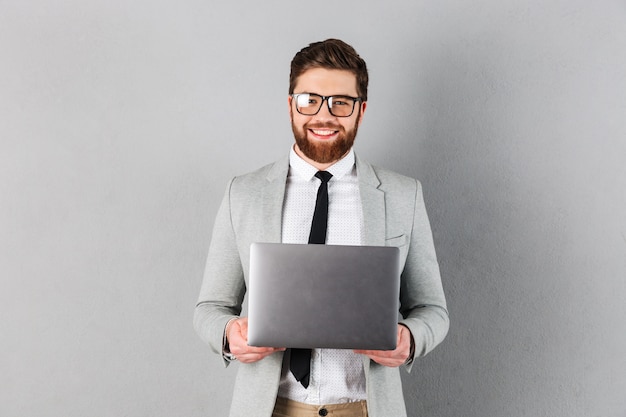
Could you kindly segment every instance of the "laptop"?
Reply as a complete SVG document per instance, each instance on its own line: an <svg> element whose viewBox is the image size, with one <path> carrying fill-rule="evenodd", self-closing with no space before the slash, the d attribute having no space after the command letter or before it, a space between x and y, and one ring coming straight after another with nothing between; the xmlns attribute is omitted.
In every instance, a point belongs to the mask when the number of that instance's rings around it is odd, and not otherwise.
<svg viewBox="0 0 626 417"><path fill-rule="evenodd" d="M252 243L250 261L248 317L248 345L262 347L361 349L392 350L396 348L400 281L399 249L395 247L265 243Z"/></svg>

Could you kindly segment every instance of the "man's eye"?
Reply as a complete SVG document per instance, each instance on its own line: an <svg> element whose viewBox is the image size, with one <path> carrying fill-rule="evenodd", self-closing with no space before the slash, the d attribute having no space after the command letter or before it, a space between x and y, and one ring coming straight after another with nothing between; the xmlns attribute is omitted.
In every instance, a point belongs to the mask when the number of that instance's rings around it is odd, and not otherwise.
<svg viewBox="0 0 626 417"><path fill-rule="evenodd" d="M307 94L302 94L304 95L298 95L296 99L297 101L297 105L300 107L306 107L317 104L317 100L313 97Z"/></svg>

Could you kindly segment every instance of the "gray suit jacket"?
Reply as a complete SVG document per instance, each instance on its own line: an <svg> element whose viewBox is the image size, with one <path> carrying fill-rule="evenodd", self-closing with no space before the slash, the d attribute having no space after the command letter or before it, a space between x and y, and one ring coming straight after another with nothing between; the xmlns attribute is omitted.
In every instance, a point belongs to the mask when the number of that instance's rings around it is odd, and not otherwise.
<svg viewBox="0 0 626 417"><path fill-rule="evenodd" d="M372 166L357 157L356 162L364 221L364 245L399 246L404 264L401 281L401 323L409 328L414 339L416 357L425 355L443 340L448 331L449 321L430 226L424 206L420 182L413 179ZM229 184L215 222L202 286L194 317L194 326L198 334L217 354L222 355L224 329L228 321L241 313L248 279L250 244L254 242L281 242L282 209L289 164L288 157L253 172L233 179ZM271 417L280 379L283 355L281 351L253 364L240 364L234 390L230 417ZM363 364L367 381L368 411L370 417L402 417L406 415L400 377L398 369L381 366L363 356ZM412 363L405 368L410 371Z"/></svg>

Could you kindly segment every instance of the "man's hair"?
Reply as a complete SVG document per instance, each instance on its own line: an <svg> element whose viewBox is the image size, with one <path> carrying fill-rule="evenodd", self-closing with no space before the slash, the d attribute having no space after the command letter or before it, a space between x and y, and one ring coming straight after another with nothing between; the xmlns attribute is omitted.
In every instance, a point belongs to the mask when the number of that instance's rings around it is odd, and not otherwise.
<svg viewBox="0 0 626 417"><path fill-rule="evenodd" d="M365 62L357 53L354 48L342 41L337 39L326 39L328 40L313 43L299 51L294 57L291 63L291 67L289 89L289 94L293 94L295 86L300 75L310 69L318 68L344 70L348 70L356 76L357 90L357 95L367 102L368 76L367 68Z"/></svg>

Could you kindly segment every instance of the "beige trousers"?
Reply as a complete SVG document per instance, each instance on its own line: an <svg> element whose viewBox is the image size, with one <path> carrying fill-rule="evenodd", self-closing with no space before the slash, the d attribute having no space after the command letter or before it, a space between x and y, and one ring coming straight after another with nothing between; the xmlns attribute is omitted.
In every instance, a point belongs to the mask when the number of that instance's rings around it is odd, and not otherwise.
<svg viewBox="0 0 626 417"><path fill-rule="evenodd" d="M323 405L319 406L306 404L282 398L277 398L276 404L273 412L272 417L335 417L367 417L367 408L366 401L339 404Z"/></svg>

